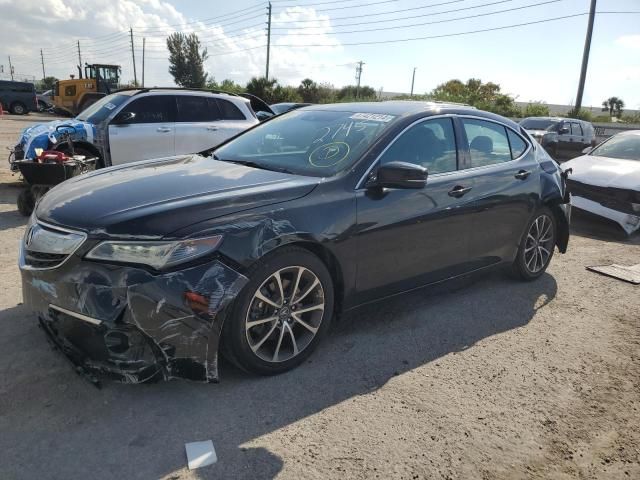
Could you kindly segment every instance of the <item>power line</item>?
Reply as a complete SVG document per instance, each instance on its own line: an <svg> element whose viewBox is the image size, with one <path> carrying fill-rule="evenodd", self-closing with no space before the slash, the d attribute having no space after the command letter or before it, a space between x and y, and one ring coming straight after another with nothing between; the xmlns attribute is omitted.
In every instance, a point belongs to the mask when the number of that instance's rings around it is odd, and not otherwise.
<svg viewBox="0 0 640 480"><path fill-rule="evenodd" d="M400 29L436 24L445 23L469 19L495 15L508 12L531 8L564 1L567 0L548 0L543 2L491 12L471 15L449 19L439 20L405 25L401 25L386 27L379 27L368 29L345 31L330 32L334 34L343 34L360 33L376 31ZM297 33L294 35L319 35L316 33L302 32L304 33ZM277 33L274 35L288 35L288 33Z"/></svg>
<svg viewBox="0 0 640 480"><path fill-rule="evenodd" d="M183 27L189 25L201 24L222 23L227 24L240 23L243 21L255 18L263 15L259 15L251 17L245 17L249 13L255 13L262 10L263 7L254 6L244 10L254 10L251 12L245 12L240 15L236 15L231 17L225 16L211 17L200 20L195 20L187 23L153 27L141 28L136 28L137 31L147 32L157 30L164 30L168 28L179 27ZM228 22L228 20L234 20L237 18L242 18L242 20L232 22Z"/></svg>
<svg viewBox="0 0 640 480"><path fill-rule="evenodd" d="M338 20L369 17L376 16L386 15L403 12L418 10L451 4L454 3L458 3L464 0L449 0L449 1L423 6L396 10L392 11L358 15L352 15L345 17L335 17L331 19L332 22ZM458 11L467 9L478 8L491 5L505 3L513 1L514 0L502 0L476 6L466 7L467 8L441 12L431 13L425 15L433 15ZM319 20L295 20L295 23L305 23L316 22ZM380 20L381 22L392 21L397 19L386 19L384 20ZM411 17L404 17L400 19L415 18L415 16ZM312 28L310 27L297 27L300 28ZM286 21L282 21L281 23L286 23Z"/></svg>
<svg viewBox="0 0 640 480"><path fill-rule="evenodd" d="M367 7L380 4L393 3L397 2L397 0L379 0L381 1L371 2L367 4L362 4L346 6L326 8L320 9L315 9L316 12L320 12L346 9L362 7ZM281 8L306 7L312 7L315 5L312 4L308 5L291 5L277 6ZM460 1L464 0L457 0Z"/></svg>
<svg viewBox="0 0 640 480"><path fill-rule="evenodd" d="M543 23L588 15L589 11L581 13L550 18L535 21L490 28L461 32L420 37L415 37L402 39L361 42L340 43L340 46L353 46L362 45L385 44L407 42L421 40L433 39L458 36L479 33L502 30ZM331 47L336 45L326 44L307 44L303 45L289 44L276 44L277 47L293 47L297 48L318 47ZM603 11L596 14L638 14L640 11L630 11L626 12L610 11Z"/></svg>

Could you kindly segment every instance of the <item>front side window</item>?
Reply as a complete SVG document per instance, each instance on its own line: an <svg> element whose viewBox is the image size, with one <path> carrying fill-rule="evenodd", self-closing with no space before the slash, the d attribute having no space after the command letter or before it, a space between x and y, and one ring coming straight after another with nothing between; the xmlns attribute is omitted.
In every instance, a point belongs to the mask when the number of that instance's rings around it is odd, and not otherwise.
<svg viewBox="0 0 640 480"><path fill-rule="evenodd" d="M215 121L219 119L217 108L214 103L213 107L208 103L208 97L191 95L176 96L177 104L177 122L206 122Z"/></svg>
<svg viewBox="0 0 640 480"><path fill-rule="evenodd" d="M509 143L505 127L497 123L481 120L463 118L462 121L469 145L472 168L491 165L509 161L512 159Z"/></svg>
<svg viewBox="0 0 640 480"><path fill-rule="evenodd" d="M214 158L225 161L251 164L260 168L291 172L297 174L322 177L334 175L352 166L366 150L395 120L396 116L387 114L326 110L296 110L272 119L255 127L214 151Z"/></svg>
<svg viewBox="0 0 640 480"><path fill-rule="evenodd" d="M455 136L452 120L448 118L440 118L425 121L410 128L397 139L381 157L381 164L397 161L412 163L426 168L430 174L450 172L457 170L457 160Z"/></svg>
<svg viewBox="0 0 640 480"><path fill-rule="evenodd" d="M154 95L134 99L130 104L125 106L119 115L128 112L136 114L133 119L126 123L133 124L159 123L174 122L175 97L167 95Z"/></svg>

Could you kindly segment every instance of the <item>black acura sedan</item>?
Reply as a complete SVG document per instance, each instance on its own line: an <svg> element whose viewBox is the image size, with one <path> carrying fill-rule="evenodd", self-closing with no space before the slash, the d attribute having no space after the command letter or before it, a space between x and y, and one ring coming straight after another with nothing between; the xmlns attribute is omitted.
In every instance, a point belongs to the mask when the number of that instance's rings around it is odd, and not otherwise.
<svg viewBox="0 0 640 480"><path fill-rule="evenodd" d="M498 265L508 265L519 278L532 281L544 273L556 248L565 253L568 243L569 201L560 168L520 126L502 117L462 106L417 102L388 102L312 106L266 121L218 147L209 157L193 155L147 161L106 169L66 181L43 196L26 229L19 258L25 303L33 308L50 339L87 375L104 374L129 382L178 377L216 382L218 351L245 370L260 374L276 374L293 368L309 356L326 333L336 313L392 295Z"/></svg>

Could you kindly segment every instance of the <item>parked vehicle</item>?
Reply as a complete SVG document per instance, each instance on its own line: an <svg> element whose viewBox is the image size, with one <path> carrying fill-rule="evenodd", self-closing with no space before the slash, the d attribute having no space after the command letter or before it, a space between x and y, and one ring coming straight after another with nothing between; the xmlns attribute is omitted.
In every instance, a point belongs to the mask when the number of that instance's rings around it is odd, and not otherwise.
<svg viewBox="0 0 640 480"><path fill-rule="evenodd" d="M30 221L21 247L20 262L25 303L37 312L44 330L81 369L112 374L125 381L135 382L157 377L217 380L217 349L240 367L263 375L287 371L305 360L326 333L336 312L419 287L503 264L522 280L533 280L544 274L556 247L565 253L569 237L569 208L561 172L556 163L514 122L493 114L459 106L421 102L387 102L313 106L276 117L249 130L215 149L211 158L192 155L150 161L91 173L65 182L43 197Z"/></svg>
<svg viewBox="0 0 640 480"><path fill-rule="evenodd" d="M49 110L54 107L53 100L53 90L48 90L36 95L38 108L40 112Z"/></svg>
<svg viewBox="0 0 640 480"><path fill-rule="evenodd" d="M311 103L279 103L270 105L271 108L275 114L279 114L287 112L296 109L312 105Z"/></svg>
<svg viewBox="0 0 640 480"><path fill-rule="evenodd" d="M33 111L38 111L35 88L33 83L0 80L0 101L4 110L17 115L23 115Z"/></svg>
<svg viewBox="0 0 640 480"><path fill-rule="evenodd" d="M565 170L573 170L568 182L573 205L578 208L615 221L629 234L640 229L640 129L618 133L606 140L594 148L585 149L585 154L562 165Z"/></svg>
<svg viewBox="0 0 640 480"><path fill-rule="evenodd" d="M531 117L521 120L520 125L525 129L555 158L570 159L581 155L582 150L588 147L594 147L596 143L595 129L591 123L581 120L556 117Z"/></svg>
<svg viewBox="0 0 640 480"><path fill-rule="evenodd" d="M14 150L15 159L36 158L35 149L68 151L67 144L59 143L55 133L58 125L72 125L76 152L81 155L98 157L98 167L114 165L146 159L200 152L214 147L240 132L258 123L256 116L251 106L251 100L240 96L195 90L175 89L132 89L120 91L99 100L81 113L74 119L56 121L35 125L25 130Z"/></svg>

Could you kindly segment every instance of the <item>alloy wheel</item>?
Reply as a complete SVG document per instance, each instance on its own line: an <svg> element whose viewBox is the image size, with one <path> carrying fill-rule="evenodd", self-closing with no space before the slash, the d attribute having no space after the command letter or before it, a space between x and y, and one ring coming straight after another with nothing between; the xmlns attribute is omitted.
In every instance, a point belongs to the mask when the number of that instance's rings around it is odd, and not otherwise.
<svg viewBox="0 0 640 480"><path fill-rule="evenodd" d="M548 215L542 214L536 218L531 225L526 238L524 253L525 266L529 272L535 274L544 269L549 261L553 251L554 245L554 240L553 221Z"/></svg>
<svg viewBox="0 0 640 480"><path fill-rule="evenodd" d="M281 269L273 273L261 284L252 297L245 319L245 333L250 348L261 360L272 363L284 362L297 356L312 342L322 322L325 308L324 290L318 277L310 269L300 266L289 266Z"/></svg>

